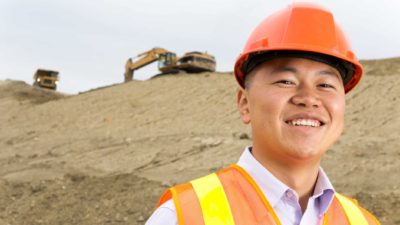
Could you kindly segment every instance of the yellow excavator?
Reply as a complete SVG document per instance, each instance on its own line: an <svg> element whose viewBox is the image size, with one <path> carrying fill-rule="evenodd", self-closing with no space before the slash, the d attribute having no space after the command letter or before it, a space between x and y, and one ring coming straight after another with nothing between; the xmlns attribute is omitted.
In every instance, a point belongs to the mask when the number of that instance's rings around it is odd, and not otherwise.
<svg viewBox="0 0 400 225"><path fill-rule="evenodd" d="M128 59L125 65L125 70L124 77L125 82L131 81L133 79L134 71L139 69L154 62L158 60L158 67L159 71L163 74L175 73L181 71L185 71L189 73L196 73L209 71L214 73L216 65L215 57L207 53L197 52L197 51L185 53L182 57L178 58L176 53L167 50L162 48L154 48L150 50L139 54L135 60L131 58Z"/></svg>

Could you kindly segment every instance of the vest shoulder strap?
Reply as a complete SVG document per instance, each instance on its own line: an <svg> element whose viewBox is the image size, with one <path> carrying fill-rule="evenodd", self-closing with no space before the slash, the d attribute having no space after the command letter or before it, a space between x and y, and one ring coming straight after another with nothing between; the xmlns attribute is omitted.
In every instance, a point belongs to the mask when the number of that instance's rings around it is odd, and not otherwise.
<svg viewBox="0 0 400 225"><path fill-rule="evenodd" d="M167 190L160 199L158 206L172 198L176 208L178 223L180 225L240 225L256 224L273 225L281 225L271 206L267 208L260 195L244 175L236 168L232 166L215 173L205 176L187 183L173 187Z"/></svg>
<svg viewBox="0 0 400 225"><path fill-rule="evenodd" d="M355 199L352 199L336 192L333 201L324 217L323 225L335 224L335 221L343 221L344 224L349 225L380 225L379 221L370 213L359 205Z"/></svg>

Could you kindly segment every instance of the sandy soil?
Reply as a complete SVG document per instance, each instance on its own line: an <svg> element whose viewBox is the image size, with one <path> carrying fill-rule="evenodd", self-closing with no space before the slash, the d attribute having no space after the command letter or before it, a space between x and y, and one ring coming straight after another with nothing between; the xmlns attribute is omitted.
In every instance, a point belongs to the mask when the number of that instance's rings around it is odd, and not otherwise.
<svg viewBox="0 0 400 225"><path fill-rule="evenodd" d="M68 95L36 88L19 81L0 81L0 225L73 224L143 224L153 210L158 198L167 187L211 172L235 162L245 146L251 143L251 134L249 128L241 124L235 105L236 84L231 73L204 73L196 75L177 75L163 76L147 81L137 81L101 88L76 95ZM399 155L400 97L400 59L363 61L367 74L355 91L347 97L346 128L342 137L326 155L323 165L338 191L358 198L362 205L374 212L384 224L399 225L400 201L399 176L396 171L400 169Z"/></svg>

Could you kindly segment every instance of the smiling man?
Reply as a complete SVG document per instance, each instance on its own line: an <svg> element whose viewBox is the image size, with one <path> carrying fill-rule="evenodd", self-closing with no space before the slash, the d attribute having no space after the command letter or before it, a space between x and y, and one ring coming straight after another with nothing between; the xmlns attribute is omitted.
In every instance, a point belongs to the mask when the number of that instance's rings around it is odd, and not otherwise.
<svg viewBox="0 0 400 225"><path fill-rule="evenodd" d="M245 149L237 164L207 176L169 189L161 198L158 208L146 224L213 225L300 225L374 225L379 223L374 216L358 205L355 201L336 192L320 165L322 157L342 133L344 125L345 103L345 94L352 90L361 78L362 68L340 28L335 22L331 13L322 7L309 3L294 3L286 8L275 13L264 20L252 33L242 53L237 60L235 66L235 76L240 86L237 96L237 103L242 122L251 126L253 135L252 146Z"/></svg>

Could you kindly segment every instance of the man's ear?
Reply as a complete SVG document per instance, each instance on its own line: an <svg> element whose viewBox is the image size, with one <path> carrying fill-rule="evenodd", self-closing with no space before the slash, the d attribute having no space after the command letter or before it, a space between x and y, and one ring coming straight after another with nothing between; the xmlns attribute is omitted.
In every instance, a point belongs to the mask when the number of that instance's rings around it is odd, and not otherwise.
<svg viewBox="0 0 400 225"><path fill-rule="evenodd" d="M249 103L248 100L246 91L242 88L241 87L237 94L237 105L241 118L241 119L244 124L249 124L251 120L250 119Z"/></svg>

